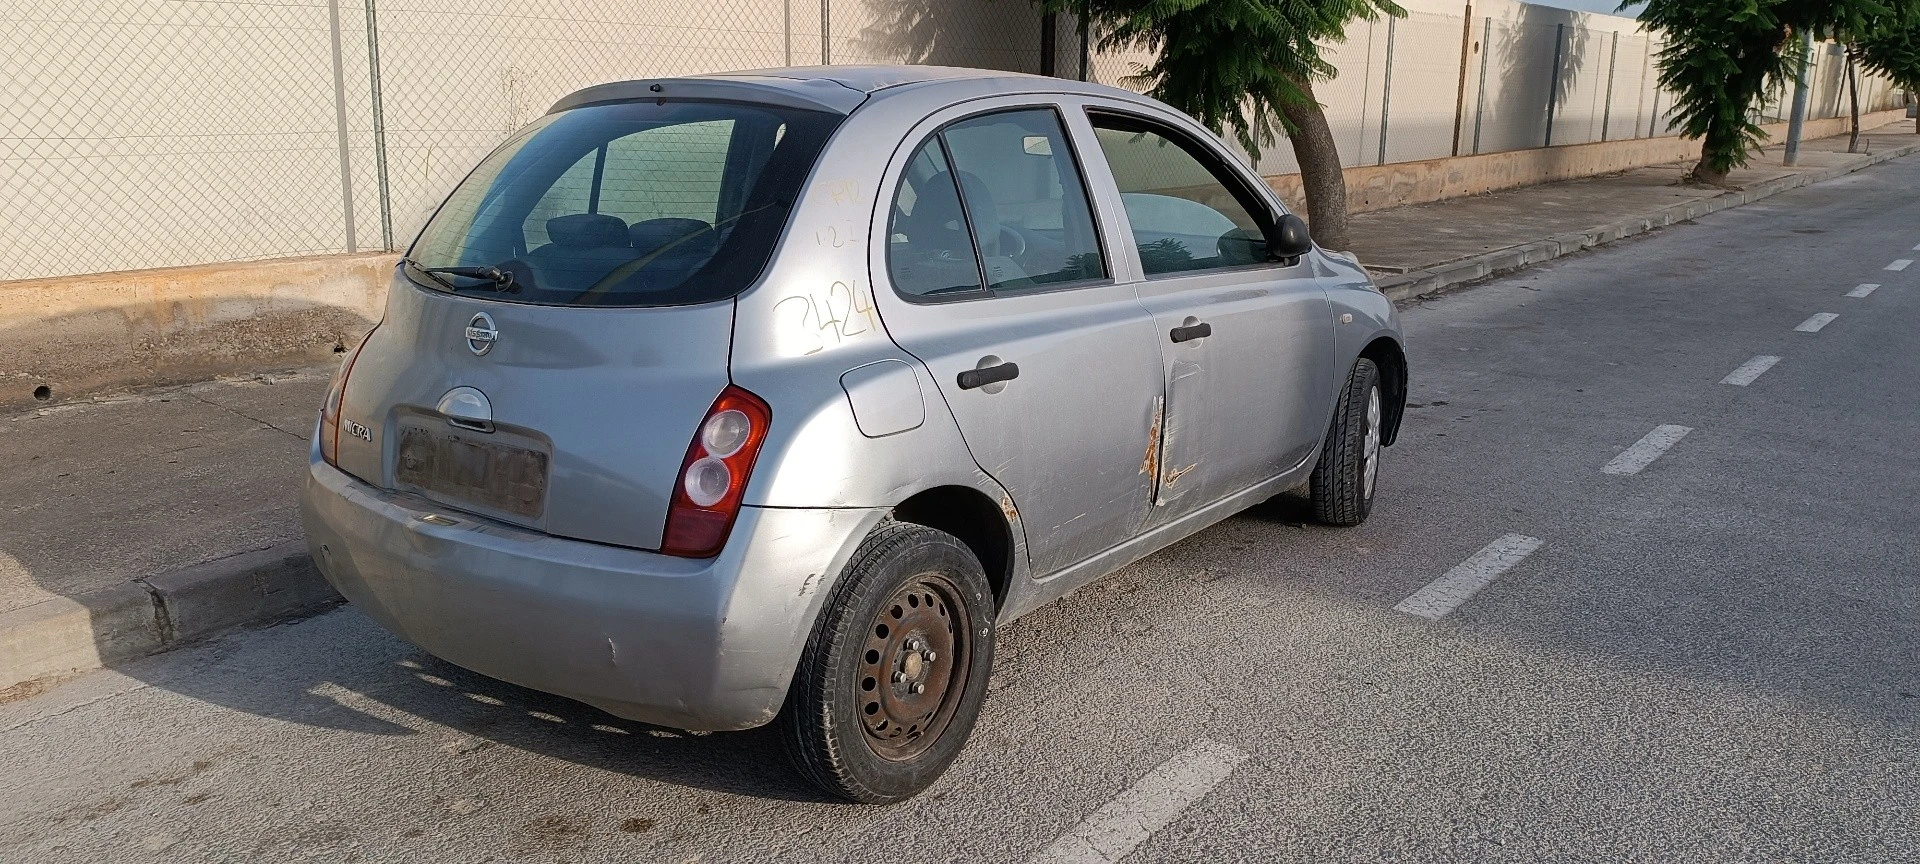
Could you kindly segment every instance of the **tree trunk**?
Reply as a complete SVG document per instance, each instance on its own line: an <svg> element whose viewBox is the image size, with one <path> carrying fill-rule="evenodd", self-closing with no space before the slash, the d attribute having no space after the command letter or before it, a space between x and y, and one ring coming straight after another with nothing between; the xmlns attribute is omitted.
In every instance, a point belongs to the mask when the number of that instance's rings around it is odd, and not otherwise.
<svg viewBox="0 0 1920 864"><path fill-rule="evenodd" d="M1347 192L1336 141L1321 106L1314 95L1310 82L1295 81L1307 98L1304 104L1282 104L1281 111L1293 129L1290 138L1301 172L1308 212L1307 216L1313 239L1324 248L1337 251L1350 250Z"/></svg>
<svg viewBox="0 0 1920 864"><path fill-rule="evenodd" d="M1722 187L1727 186L1728 172L1715 170L1710 166L1708 158L1704 156L1684 178L1687 182Z"/></svg>
<svg viewBox="0 0 1920 864"><path fill-rule="evenodd" d="M1855 46L1848 44L1846 56L1846 66L1851 116L1850 135L1848 153L1858 153L1861 133L1860 115Z"/></svg>

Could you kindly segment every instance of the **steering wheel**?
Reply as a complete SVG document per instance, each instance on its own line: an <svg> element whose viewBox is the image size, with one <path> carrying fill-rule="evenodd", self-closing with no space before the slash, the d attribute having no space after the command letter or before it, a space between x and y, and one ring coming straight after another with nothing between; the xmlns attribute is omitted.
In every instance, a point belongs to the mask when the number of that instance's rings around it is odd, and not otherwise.
<svg viewBox="0 0 1920 864"><path fill-rule="evenodd" d="M1000 251L1003 256L1017 258L1024 255L1028 248L1027 240L1021 231L1009 225L1000 224Z"/></svg>

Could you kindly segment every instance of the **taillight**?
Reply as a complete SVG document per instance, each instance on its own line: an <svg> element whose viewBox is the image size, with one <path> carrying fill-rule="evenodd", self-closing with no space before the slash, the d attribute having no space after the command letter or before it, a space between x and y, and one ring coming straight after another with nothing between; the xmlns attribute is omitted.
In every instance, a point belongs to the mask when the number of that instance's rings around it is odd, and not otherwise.
<svg viewBox="0 0 1920 864"><path fill-rule="evenodd" d="M661 552L683 557L704 558L717 554L726 541L739 510L743 493L772 417L767 403L745 390L730 384L718 397L698 427L678 475L666 521Z"/></svg>
<svg viewBox="0 0 1920 864"><path fill-rule="evenodd" d="M360 353L373 334L370 330L356 347L348 354L334 375L324 401L319 429L321 454L324 460L330 465L338 468L338 446L341 409L347 380Z"/></svg>

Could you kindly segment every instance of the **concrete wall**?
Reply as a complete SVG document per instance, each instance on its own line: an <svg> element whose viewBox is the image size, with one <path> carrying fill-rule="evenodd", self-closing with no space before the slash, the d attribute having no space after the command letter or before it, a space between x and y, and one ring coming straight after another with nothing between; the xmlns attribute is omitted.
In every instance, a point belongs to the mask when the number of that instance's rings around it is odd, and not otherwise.
<svg viewBox="0 0 1920 864"><path fill-rule="evenodd" d="M820 62L933 63L1040 72L1040 16L1027 0L430 0L379 4L377 21L356 0L281 0L268 4L197 0L9 0L0 28L0 78L20 85L0 113L0 281L0 317L0 406L28 405L43 384L56 396L322 359L378 317L388 257L357 253L405 245L446 191L485 153L568 91L605 80ZM1671 139L1650 66L1654 44L1632 20L1495 0L1403 0L1408 19L1357 23L1327 54L1341 74L1320 86L1359 209L1373 209L1689 157L1691 146ZM1845 110L1837 53L1825 51L1815 81L1815 117ZM1086 71L1092 79L1123 85L1148 55L1099 52ZM1061 76L1079 76L1077 25L1063 17L1056 32ZM1286 142L1258 154L1263 174L1296 170ZM1636 138L1640 141L1544 149L1549 102L1555 144ZM1883 81L1864 80L1867 105L1886 104L1894 95Z"/></svg>
<svg viewBox="0 0 1920 864"><path fill-rule="evenodd" d="M396 255L379 253L250 262L0 283L0 411L35 404L37 387L48 386L50 400L115 387L201 380L214 375L323 362L356 343L381 315ZM1697 158L1698 142L1669 137L1588 144L1350 168L1346 171L1352 206L1356 213ZM1268 182L1297 209L1304 210L1297 174L1269 176ZM1810 138L1844 133L1847 120L1831 119L1809 123ZM1902 110L1863 117L1867 128L1907 121Z"/></svg>
<svg viewBox="0 0 1920 864"><path fill-rule="evenodd" d="M1655 57L1661 42L1635 19L1574 11L1508 0L1401 0L1407 17L1350 23L1345 40L1323 46L1324 56L1339 70L1335 78L1315 84L1317 98L1324 106L1344 165L1350 168L1574 144L1669 136L1674 132L1671 96L1658 90ZM1843 58L1837 45L1822 48L1813 77L1812 114L1817 119L1844 114ZM1131 77L1153 60L1139 50L1098 54L1091 65L1091 78L1109 84L1143 90ZM1283 140L1248 156L1264 173L1283 174L1299 170L1290 143ZM1883 79L1862 75L1862 100L1866 110L1893 107L1899 94ZM1782 87L1758 110L1763 120L1782 115L1791 90Z"/></svg>
<svg viewBox="0 0 1920 864"><path fill-rule="evenodd" d="M115 387L195 381L223 374L324 362L357 341L381 316L394 255L382 254L285 259L0 283L0 409L19 408L43 401Z"/></svg>
<svg viewBox="0 0 1920 864"><path fill-rule="evenodd" d="M424 0L373 4L352 0L276 0L270 4L200 0L5 0L0 25L0 79L11 85L0 116L0 281L376 249L403 247L446 193L481 157L568 92L605 81L820 63L941 63L1038 73L1040 64L1040 14L1029 0Z"/></svg>
<svg viewBox="0 0 1920 864"><path fill-rule="evenodd" d="M267 4L211 0L8 0L0 29L0 80L18 84L0 120L0 281L403 247L452 185L482 156L564 93L606 80L812 63L933 63L1038 72L1042 63L1040 16L1029 0L415 0L374 6L354 0L280 0ZM1657 46L1634 20L1500 0L1406 0L1408 18L1353 23L1344 42L1326 46L1339 75L1317 85L1346 166L1360 166L1539 147L1546 143L1551 103L1553 144L1665 135L1669 102L1654 90L1651 53ZM1815 78L1814 117L1831 116L1844 108L1837 49L1827 49ZM1150 55L1117 50L1096 55L1087 71L1093 79L1124 86ZM1080 75L1076 23L1059 21L1057 75ZM1266 173L1297 171L1290 145L1284 141L1257 154ZM1892 98L1884 81L1866 77L1863 90L1870 107Z"/></svg>
<svg viewBox="0 0 1920 864"><path fill-rule="evenodd" d="M1352 167L1345 170L1350 212L1361 212L1435 201L1569 179L1607 174L1653 165L1698 160L1700 142L1671 136L1529 149L1508 152ZM1296 210L1305 213L1305 203L1299 174L1267 175L1268 183ZM1845 134L1850 118L1829 118L1807 122L1806 137L1810 139ZM1904 109L1863 115L1862 127L1870 129L1906 120ZM1785 138L1786 124L1763 125L1772 140Z"/></svg>

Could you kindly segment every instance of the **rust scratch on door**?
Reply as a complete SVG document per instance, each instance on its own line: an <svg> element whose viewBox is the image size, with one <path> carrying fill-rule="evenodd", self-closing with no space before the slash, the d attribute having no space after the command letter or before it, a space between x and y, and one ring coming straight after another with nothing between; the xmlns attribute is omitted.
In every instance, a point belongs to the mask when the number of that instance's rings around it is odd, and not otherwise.
<svg viewBox="0 0 1920 864"><path fill-rule="evenodd" d="M1164 420L1164 396L1155 396L1153 402L1153 406L1146 450L1140 473L1157 479L1161 452L1162 427Z"/></svg>

